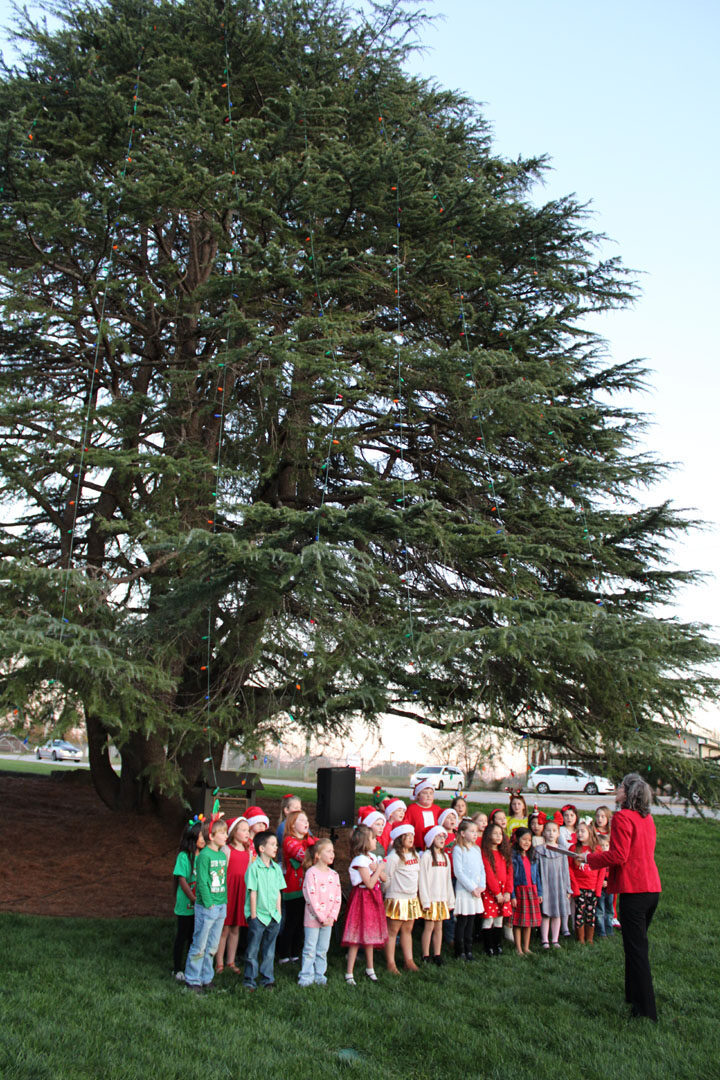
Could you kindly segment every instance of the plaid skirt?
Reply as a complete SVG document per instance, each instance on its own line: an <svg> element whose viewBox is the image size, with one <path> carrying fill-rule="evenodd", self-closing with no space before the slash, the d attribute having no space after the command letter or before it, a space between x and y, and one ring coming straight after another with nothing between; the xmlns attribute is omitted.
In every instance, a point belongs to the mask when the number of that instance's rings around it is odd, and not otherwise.
<svg viewBox="0 0 720 1080"><path fill-rule="evenodd" d="M516 886L515 895L517 905L513 912L513 927L536 927L541 925L541 908L536 886L532 884L523 886Z"/></svg>

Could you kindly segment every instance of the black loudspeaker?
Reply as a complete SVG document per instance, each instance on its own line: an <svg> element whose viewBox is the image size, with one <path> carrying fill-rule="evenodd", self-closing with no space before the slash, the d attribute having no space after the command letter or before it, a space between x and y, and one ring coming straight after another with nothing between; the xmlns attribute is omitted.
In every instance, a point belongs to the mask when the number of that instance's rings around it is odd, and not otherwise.
<svg viewBox="0 0 720 1080"><path fill-rule="evenodd" d="M316 819L318 826L332 829L342 827L353 827L355 823L355 792L356 770L351 767L331 767L317 769L317 794Z"/></svg>

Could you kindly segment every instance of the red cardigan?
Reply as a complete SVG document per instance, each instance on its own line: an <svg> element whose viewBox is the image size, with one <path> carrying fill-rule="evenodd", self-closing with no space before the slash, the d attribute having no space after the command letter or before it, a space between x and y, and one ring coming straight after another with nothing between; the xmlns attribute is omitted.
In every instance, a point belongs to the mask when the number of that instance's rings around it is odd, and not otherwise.
<svg viewBox="0 0 720 1080"><path fill-rule="evenodd" d="M643 818L638 812L623 808L614 814L611 822L610 847L608 851L594 851L587 857L587 864L593 869L609 866L608 892L613 893L661 892L660 878L654 859L656 835L655 823L651 815Z"/></svg>
<svg viewBox="0 0 720 1080"><path fill-rule="evenodd" d="M302 839L290 836L285 832L283 839L283 860L285 868L285 879L286 885L283 891L285 899L293 899L303 895L302 891L305 871L302 867L302 863L308 848L316 843L316 837L308 836Z"/></svg>
<svg viewBox="0 0 720 1080"><path fill-rule="evenodd" d="M580 864L574 859L568 858L571 887L573 896L577 897L582 889L591 890L596 896L600 896L606 871L602 869L579 869ZM581 853L585 850L589 857L591 853L589 848L584 848L577 844L570 849Z"/></svg>
<svg viewBox="0 0 720 1080"><path fill-rule="evenodd" d="M512 864L508 865L499 851L493 850L488 857L484 850L482 854L486 878L486 889L495 897L501 893L508 893L512 894L514 887Z"/></svg>

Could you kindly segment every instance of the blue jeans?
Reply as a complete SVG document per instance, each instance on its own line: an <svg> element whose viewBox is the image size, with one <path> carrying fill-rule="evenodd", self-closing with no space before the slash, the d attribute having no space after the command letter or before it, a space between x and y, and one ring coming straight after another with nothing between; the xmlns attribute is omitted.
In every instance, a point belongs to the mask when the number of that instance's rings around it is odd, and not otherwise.
<svg viewBox="0 0 720 1080"><path fill-rule="evenodd" d="M245 959L244 980L244 986L255 988L257 984L258 970L262 985L266 986L274 984L274 968L275 944L280 928L280 923L272 919L267 927L257 918L249 918L248 923L248 935Z"/></svg>
<svg viewBox="0 0 720 1080"><path fill-rule="evenodd" d="M607 936L613 934L613 919L614 915L613 906L614 895L604 892L598 899L596 910L595 924L599 936Z"/></svg>
<svg viewBox="0 0 720 1080"><path fill-rule="evenodd" d="M226 915L226 904L216 905L206 908L196 902L194 932L187 959L185 971L185 982L191 986L205 986L211 983L213 978L213 959L217 950Z"/></svg>
<svg viewBox="0 0 720 1080"><path fill-rule="evenodd" d="M300 986L308 986L314 983L324 985L328 982L325 975L327 968L327 954L330 942L332 930L332 926L314 927L304 926L304 945L302 953L302 965L298 980Z"/></svg>

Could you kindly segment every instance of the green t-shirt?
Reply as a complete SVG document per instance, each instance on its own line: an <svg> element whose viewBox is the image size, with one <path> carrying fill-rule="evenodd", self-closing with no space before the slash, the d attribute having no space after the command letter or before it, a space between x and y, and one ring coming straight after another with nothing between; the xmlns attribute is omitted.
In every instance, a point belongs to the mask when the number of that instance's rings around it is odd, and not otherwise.
<svg viewBox="0 0 720 1080"><path fill-rule="evenodd" d="M208 844L198 854L195 861L196 875L196 903L205 908L213 906L226 904L227 900L226 883L227 857L222 850L216 851Z"/></svg>
<svg viewBox="0 0 720 1080"><path fill-rule="evenodd" d="M246 889L245 910L245 917L250 919L250 891L257 892L256 907L257 917L263 925L268 926L271 920L280 921L281 916L279 911L277 901L280 893L285 886L285 879L279 864L271 860L269 866L265 866L262 857L258 857L249 865L245 878Z"/></svg>
<svg viewBox="0 0 720 1080"><path fill-rule="evenodd" d="M195 884L196 876L196 870L189 854L184 851L178 854L173 872L174 876L184 877L191 887ZM174 914L179 915L192 915L194 912L194 902L189 899L178 883L177 889Z"/></svg>

